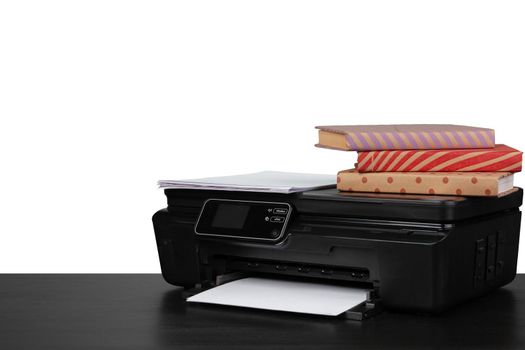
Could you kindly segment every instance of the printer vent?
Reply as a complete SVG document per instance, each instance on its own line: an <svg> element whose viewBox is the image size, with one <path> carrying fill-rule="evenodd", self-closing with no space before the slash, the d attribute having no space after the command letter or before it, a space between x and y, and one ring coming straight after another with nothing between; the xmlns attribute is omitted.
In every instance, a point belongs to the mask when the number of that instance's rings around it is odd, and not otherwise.
<svg viewBox="0 0 525 350"><path fill-rule="evenodd" d="M501 274L504 262L503 259L504 237L503 232L500 231L490 234L483 238L476 240L475 266L474 273L474 288L479 288L494 281Z"/></svg>

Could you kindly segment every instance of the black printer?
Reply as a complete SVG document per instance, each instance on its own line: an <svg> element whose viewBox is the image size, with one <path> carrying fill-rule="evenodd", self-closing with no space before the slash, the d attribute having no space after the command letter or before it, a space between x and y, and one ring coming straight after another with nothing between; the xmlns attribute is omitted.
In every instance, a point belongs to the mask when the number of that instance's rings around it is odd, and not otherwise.
<svg viewBox="0 0 525 350"><path fill-rule="evenodd" d="M163 277L169 283L189 289L212 287L229 276L246 275L264 275L282 278L302 278L363 286L371 291L369 301L351 317L363 318L371 315L381 305L391 310L436 313L467 300L484 294L512 281L516 273L522 199L523 191L519 187L503 197L459 197L338 192L335 188L287 194L214 190L166 189L168 206L152 216Z"/></svg>

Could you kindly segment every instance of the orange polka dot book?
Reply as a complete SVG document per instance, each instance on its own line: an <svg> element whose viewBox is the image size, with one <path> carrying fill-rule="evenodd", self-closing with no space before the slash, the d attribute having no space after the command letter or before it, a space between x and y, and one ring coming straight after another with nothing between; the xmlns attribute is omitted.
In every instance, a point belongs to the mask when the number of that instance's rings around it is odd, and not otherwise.
<svg viewBox="0 0 525 350"><path fill-rule="evenodd" d="M506 145L495 143L495 133L493 129L457 125L419 124L417 125L341 125L319 126L319 140L318 147L347 151L358 151L358 160L354 169L340 170L337 175L337 187L340 191L357 192L476 196L502 196L514 191L513 182L514 173L522 171L522 152Z"/></svg>
<svg viewBox="0 0 525 350"><path fill-rule="evenodd" d="M440 195L485 196L496 196L505 194L513 190L512 179L512 173L508 172L442 172L424 173L420 172L376 173L360 173L353 169L351 170L345 170L338 173L337 184L338 189L342 191L365 192L400 193Z"/></svg>

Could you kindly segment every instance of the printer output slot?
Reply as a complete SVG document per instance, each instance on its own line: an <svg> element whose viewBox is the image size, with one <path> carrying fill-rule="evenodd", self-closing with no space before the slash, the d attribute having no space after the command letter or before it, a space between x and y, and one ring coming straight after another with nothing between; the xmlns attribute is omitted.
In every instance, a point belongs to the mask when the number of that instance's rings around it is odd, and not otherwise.
<svg viewBox="0 0 525 350"><path fill-rule="evenodd" d="M216 276L215 285L218 286L239 279L256 276L277 279L304 281L316 281L320 283L350 286L356 288L367 290L367 300L344 312L340 317L355 320L363 320L374 316L382 312L382 305L378 287L374 287L373 283L363 280L368 278L368 270L363 268L344 268L332 266L326 266L306 264L301 264L293 262L276 262L268 260L240 259L227 259L226 264L227 271L225 274Z"/></svg>
<svg viewBox="0 0 525 350"><path fill-rule="evenodd" d="M365 268L352 268L324 265L305 264L296 262L262 260L239 258L230 258L225 258L225 263L226 271L231 272L257 274L267 274L283 276L290 276L337 281L341 281L367 284L373 287L372 283L369 279L369 270Z"/></svg>

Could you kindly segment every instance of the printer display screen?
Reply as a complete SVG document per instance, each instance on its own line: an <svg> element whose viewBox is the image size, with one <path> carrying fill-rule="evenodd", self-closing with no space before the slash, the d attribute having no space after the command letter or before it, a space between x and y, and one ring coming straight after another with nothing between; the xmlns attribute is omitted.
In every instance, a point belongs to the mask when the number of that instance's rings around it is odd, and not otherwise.
<svg viewBox="0 0 525 350"><path fill-rule="evenodd" d="M291 207L288 203L221 199L210 199L205 202L195 228L195 234L222 237L265 240L276 241L282 237L291 211Z"/></svg>
<svg viewBox="0 0 525 350"><path fill-rule="evenodd" d="M217 207L214 217L212 221L212 227L222 228L241 229L244 225L248 212L250 208L248 205L232 204L228 204L221 203Z"/></svg>

